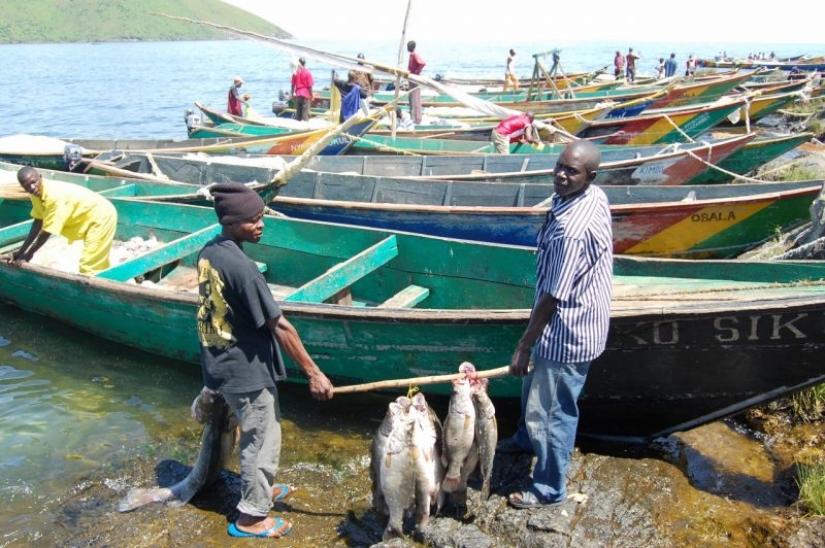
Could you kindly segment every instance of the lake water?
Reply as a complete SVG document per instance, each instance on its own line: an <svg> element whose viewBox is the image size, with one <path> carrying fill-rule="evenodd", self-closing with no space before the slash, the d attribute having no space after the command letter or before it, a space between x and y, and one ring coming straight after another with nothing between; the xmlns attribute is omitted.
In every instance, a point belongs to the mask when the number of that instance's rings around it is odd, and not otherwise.
<svg viewBox="0 0 825 548"><path fill-rule="evenodd" d="M184 112L196 102L221 109L226 108L226 94L235 74L245 78L244 90L252 95L251 107L267 115L280 90L289 90L291 53L257 42L242 40L201 42L149 42L0 45L0 52L7 89L0 103L1 136L16 133L39 134L54 137L113 138L185 138ZM567 72L589 71L612 64L614 50L627 51L628 45L641 55L639 74L653 74L658 58L674 52L681 64L691 52L700 57L712 57L724 48L706 44L621 44L598 42L555 44L549 38L547 43L429 43L419 43L418 50L427 62L424 76L482 77L501 78L508 48L517 49L517 73L528 78L533 71L533 54L561 48L561 67ZM388 65L397 64L399 44L386 41L349 41L301 41L315 49L353 56L362 51L369 60ZM825 53L811 50L811 45L742 44L726 48L727 54L742 58L754 51L774 52L779 56ZM331 67L311 60L307 61L319 87L327 85ZM552 64L548 57L542 61L548 70Z"/></svg>
<svg viewBox="0 0 825 548"><path fill-rule="evenodd" d="M123 463L152 463L167 456L189 463L197 449L198 427L188 419L188 406L202 384L197 366L161 359L103 341L0 303L0 478L0 546L55 545L65 527L74 527L82 514L108 515L112 508L100 508L99 498L82 496L89 484L111 490L110 499L136 480ZM224 109L226 93L234 74L243 75L254 108L265 114L280 90L288 88L290 54L253 41L206 42L0 45L7 91L0 102L1 136L22 133L62 137L109 138L185 138L184 111L196 101ZM300 423L287 427L286 436L303 441L285 448L284 461L296 478L305 478L308 469L321 462L331 471L315 485L319 498L335 486L348 466L357 468L357 489L364 492L364 460L370 436L386 408L386 398L334 405L320 416L306 401L305 387L284 388L285 414ZM569 72L590 70L610 64L616 48L626 51L628 44L430 44L420 43L419 50L428 63L426 75L501 77L507 48L517 48L519 73L528 77L532 70L531 54L561 47L563 68ZM351 55L361 51L377 62L394 65L399 44L349 41L305 43L319 49ZM702 57L718 53L702 44L632 44L643 56L641 73L652 73L655 59L673 50L681 60L691 51ZM727 53L744 57L750 51L774 51L780 56L810 53L809 46L741 45ZM320 85L331 67L308 62ZM341 505L365 506L363 499L339 501ZM115 531L122 523L113 518L105 527ZM334 525L318 522L317 531L334 529ZM88 539L93 537L95 524L88 525ZM223 531L215 530L216 539L225 538ZM337 463L338 452L349 460Z"/></svg>

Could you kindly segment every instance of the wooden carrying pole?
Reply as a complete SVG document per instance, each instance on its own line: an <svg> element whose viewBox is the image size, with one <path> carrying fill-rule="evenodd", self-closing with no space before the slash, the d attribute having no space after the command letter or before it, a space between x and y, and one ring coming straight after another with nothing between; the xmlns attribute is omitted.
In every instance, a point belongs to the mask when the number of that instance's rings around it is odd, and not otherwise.
<svg viewBox="0 0 825 548"><path fill-rule="evenodd" d="M407 387L411 385L419 385L445 383L466 378L491 378L503 376L509 374L509 365L497 368L468 374L464 373L447 374L404 379L398 379L338 387L334 387L334 394L353 393L392 388L400 388Z"/></svg>

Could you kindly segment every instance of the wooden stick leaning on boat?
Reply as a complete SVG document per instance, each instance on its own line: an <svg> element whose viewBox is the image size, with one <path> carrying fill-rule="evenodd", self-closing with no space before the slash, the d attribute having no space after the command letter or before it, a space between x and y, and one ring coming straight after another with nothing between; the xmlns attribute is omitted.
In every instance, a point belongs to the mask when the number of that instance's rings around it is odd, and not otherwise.
<svg viewBox="0 0 825 548"><path fill-rule="evenodd" d="M364 392L381 389L394 388L400 388L415 385L434 384L445 383L469 377L474 378L489 378L500 377L509 374L509 366L504 366L495 369L480 371L471 374L461 373L420 377L404 379L395 379L354 385L342 386L338 386L334 388L334 394Z"/></svg>

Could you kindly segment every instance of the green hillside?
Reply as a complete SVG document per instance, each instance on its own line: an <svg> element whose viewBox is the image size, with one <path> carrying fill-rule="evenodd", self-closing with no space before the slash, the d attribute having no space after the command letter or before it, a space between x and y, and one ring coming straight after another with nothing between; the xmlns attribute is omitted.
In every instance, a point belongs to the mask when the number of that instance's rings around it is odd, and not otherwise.
<svg viewBox="0 0 825 548"><path fill-rule="evenodd" d="M233 35L202 25L173 20L151 14L161 13L215 23L278 38L291 38L289 34L267 21L240 9L216 0L3 0L0 4L0 43L63 42L116 41L135 40L187 40L232 39Z"/></svg>

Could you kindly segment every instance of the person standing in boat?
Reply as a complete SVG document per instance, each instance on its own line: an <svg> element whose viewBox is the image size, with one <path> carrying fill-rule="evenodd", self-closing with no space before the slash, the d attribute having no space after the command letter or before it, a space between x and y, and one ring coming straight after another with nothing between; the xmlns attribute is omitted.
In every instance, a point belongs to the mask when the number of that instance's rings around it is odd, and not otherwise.
<svg viewBox="0 0 825 548"><path fill-rule="evenodd" d="M677 65L675 57L675 53L671 53L669 58L665 62L665 77L671 77L675 75L677 69Z"/></svg>
<svg viewBox="0 0 825 548"><path fill-rule="evenodd" d="M538 129L533 125L534 119L534 115L531 111L506 118L495 127L491 133L491 140L494 145L496 153L503 154L510 154L510 143L525 142L541 147L543 145L539 136Z"/></svg>
<svg viewBox="0 0 825 548"><path fill-rule="evenodd" d="M409 86L409 103L412 118L415 124L420 124L422 120L422 114L421 91L418 84L410 80L408 84ZM407 49L409 53L408 68L409 73L415 75L420 75L426 65L426 63L416 50L416 42L412 40L407 43Z"/></svg>
<svg viewBox="0 0 825 548"><path fill-rule="evenodd" d="M637 68L637 62L641 57L639 54L635 53L632 46L625 57L627 81L632 84L635 83L635 79Z"/></svg>
<svg viewBox="0 0 825 548"><path fill-rule="evenodd" d="M244 115L244 107L248 106L248 100L252 97L248 94L241 94L240 89L244 82L240 76L234 76L233 85L229 88L228 95L228 99L227 112L232 115L243 117Z"/></svg>
<svg viewBox="0 0 825 548"><path fill-rule="evenodd" d="M544 223L537 235L537 260L536 295L528 324L513 354L510 365L510 374L523 378L521 416L515 436L499 443L498 451L534 453L536 457L530 488L512 494L507 498L511 506L522 509L555 506L564 503L567 497L566 474L573 452L579 416L577 401L584 385L591 362L604 352L608 333L612 292L612 223L607 196L598 186L592 185L600 162L600 152L596 145L586 140L576 140L567 145L559 157L554 170L554 195Z"/></svg>
<svg viewBox="0 0 825 548"><path fill-rule="evenodd" d="M374 90L374 78L371 72L367 70L356 70L354 73L354 82L360 86L362 90L367 94L366 98L362 100L361 105L365 115L369 116L369 98L372 97ZM366 59L363 53L359 52L356 57L360 60ZM359 60L358 64L363 66L363 62Z"/></svg>
<svg viewBox="0 0 825 548"><path fill-rule="evenodd" d="M291 86L291 94L294 99L296 112L295 118L304 121L308 121L311 113L312 91L314 83L312 74L306 67L306 61L304 57L300 57L298 61L299 65L292 77Z"/></svg>
<svg viewBox="0 0 825 548"><path fill-rule="evenodd" d="M615 53L613 64L614 64L614 76L616 80L623 78L624 74L625 59L621 52L617 50Z"/></svg>
<svg viewBox="0 0 825 548"><path fill-rule="evenodd" d="M697 61L694 55L690 53L690 55L686 62L686 66L685 77L689 79L693 79L697 66Z"/></svg>
<svg viewBox="0 0 825 548"><path fill-rule="evenodd" d="M665 77L665 58L659 58L659 61L657 67L657 73L656 78L657 80L662 79Z"/></svg>
<svg viewBox="0 0 825 548"><path fill-rule="evenodd" d="M506 65L503 90L505 93L509 88L516 93L519 89L519 82L515 72L515 63L514 59L517 52L513 49L510 49L506 61Z"/></svg>
<svg viewBox="0 0 825 548"><path fill-rule="evenodd" d="M352 116L357 114L362 105L362 100L368 97L367 93L355 81L356 75L354 70L348 71L348 77L346 81L337 79L337 75L333 70L333 83L341 94L341 101L340 108L339 123L342 123Z"/></svg>
<svg viewBox="0 0 825 548"><path fill-rule="evenodd" d="M228 534L237 537L282 537L291 531L292 524L282 518L268 516L274 500L283 500L293 492L291 486L275 483L281 448L280 412L276 382L286 377L286 371L280 352L281 346L308 377L310 394L317 400L330 400L333 396L333 386L306 350L296 329L284 316L257 264L244 253L243 244L259 242L263 234L264 202L258 194L242 183L221 183L210 187L215 211L222 228L221 233L205 245L199 254L197 265L199 288L197 321L204 389L221 393L240 422L241 498L237 506L240 517L228 525Z"/></svg>
<svg viewBox="0 0 825 548"><path fill-rule="evenodd" d="M83 248L79 264L79 273L91 276L110 267L109 255L117 224L117 211L111 202L99 194L79 185L57 181L44 181L41 173L33 167L27 166L19 169L17 173L18 182L29 195L32 205L31 215L34 220L28 235L20 248L6 257L6 261L14 265L19 265L30 260L52 235L62 235L70 241L83 240Z"/></svg>

